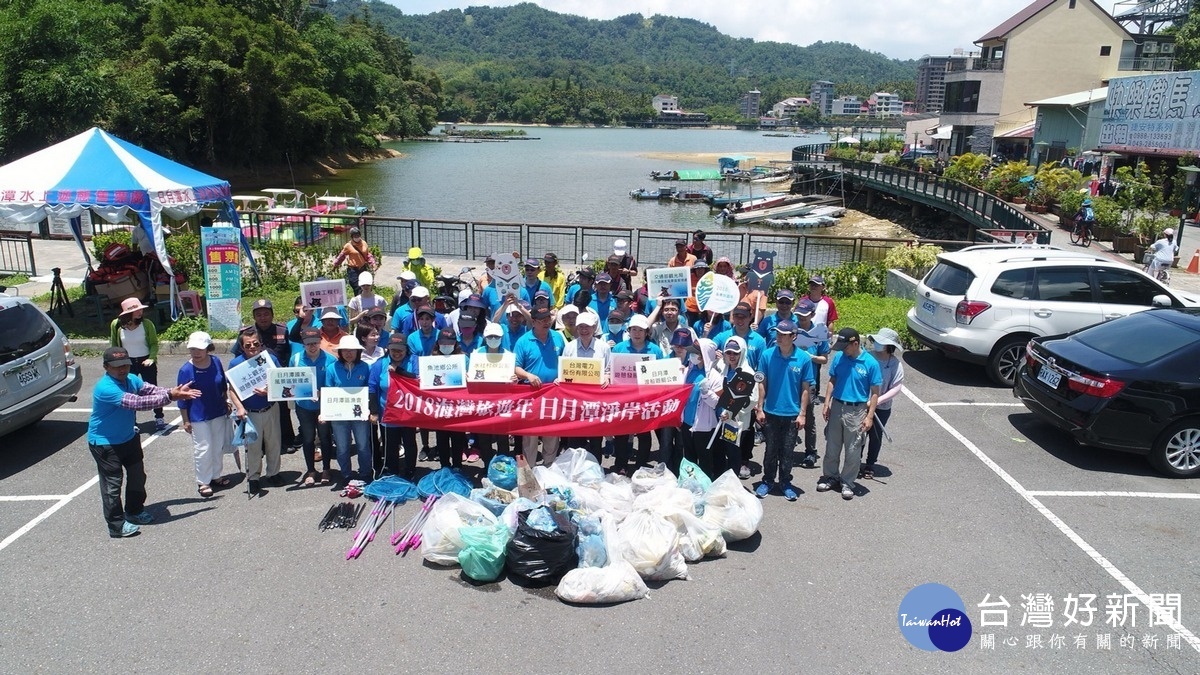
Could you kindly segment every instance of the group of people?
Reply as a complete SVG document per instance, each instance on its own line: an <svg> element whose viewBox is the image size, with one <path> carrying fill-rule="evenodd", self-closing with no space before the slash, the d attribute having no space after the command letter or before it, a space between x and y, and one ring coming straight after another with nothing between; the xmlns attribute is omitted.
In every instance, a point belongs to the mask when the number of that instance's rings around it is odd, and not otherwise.
<svg viewBox="0 0 1200 675"><path fill-rule="evenodd" d="M749 479L755 443L764 445L759 497L776 492L793 501L800 492L792 483L793 452L803 443L802 467L815 468L819 456L814 409L823 404L826 449L817 491L839 488L846 499L853 498L855 480L872 477L891 403L903 380L899 336L888 328L863 338L851 327L832 333L838 312L821 276L813 275L804 294L781 288L769 313L767 292L750 289L745 273L706 245L701 231L689 242L681 238L667 266L690 266L693 286L710 269L738 281L741 299L727 315L701 311L693 298L670 298L636 287L638 264L623 240L616 241L603 271L581 270L570 284L554 253L524 261L525 277L516 291L499 292L486 271L477 288L464 290L452 310L434 304L426 274L406 268L393 303L375 294L372 271L356 269L357 293L342 307L310 307L297 297L289 324L277 323L271 300L259 299L251 306L254 323L239 332L229 364L223 364L208 333L195 332L187 340L189 359L179 370L176 388L164 389L155 384L156 333L136 300L127 301L113 327L114 347L105 356L105 377L97 389L92 425L105 431L88 437L103 479L118 460L131 472L124 508L119 497L119 468L115 491L104 482L104 510L113 536L127 536L144 518L144 473L139 478L141 450L134 424L134 411L154 409L159 430L166 401L178 401L183 429L193 438L196 490L205 499L232 482L224 473L224 455L232 454L235 426L247 421L256 433L244 434L248 491L281 485L281 454L302 449L306 469L298 481L305 486L339 484L350 497L382 473L414 479L419 459L450 467L521 451L529 464L552 464L561 446L586 448L602 462L612 454L611 471L624 474L662 460L675 472L686 457L712 478L730 469ZM611 380L611 354L643 354L680 360L683 381L693 386L679 426L631 436L606 437L602 428L592 437L563 439L512 429L512 436L415 429L382 422L392 377L418 379L420 356L467 356L477 352L514 354L514 381L536 387L558 380L560 357L599 358L603 371L598 400ZM324 421L318 400L270 401L262 387L241 398L230 382L226 370L261 355L274 367L309 367L315 370L317 387L368 387L369 419ZM756 382L747 405L722 407L722 391L740 373ZM823 369L826 373L825 395L819 396Z"/></svg>

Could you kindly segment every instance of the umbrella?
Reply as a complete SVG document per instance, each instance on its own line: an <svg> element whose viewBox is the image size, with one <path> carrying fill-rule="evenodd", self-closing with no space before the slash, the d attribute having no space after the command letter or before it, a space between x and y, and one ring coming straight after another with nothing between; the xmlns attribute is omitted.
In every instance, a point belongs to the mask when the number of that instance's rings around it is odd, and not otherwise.
<svg viewBox="0 0 1200 675"><path fill-rule="evenodd" d="M836 141L837 143L858 144L860 143L859 139L851 136L846 136L841 138Z"/></svg>
<svg viewBox="0 0 1200 675"><path fill-rule="evenodd" d="M159 259L168 273L172 273L163 238L162 213L177 219L197 214L204 205L216 204L220 209L222 219L238 224L229 183L170 160L93 127L87 131L0 167L0 218L23 223L35 223L53 214L71 218L77 241L87 257L79 230L78 216L86 209L110 222L120 222L132 212L148 236Z"/></svg>

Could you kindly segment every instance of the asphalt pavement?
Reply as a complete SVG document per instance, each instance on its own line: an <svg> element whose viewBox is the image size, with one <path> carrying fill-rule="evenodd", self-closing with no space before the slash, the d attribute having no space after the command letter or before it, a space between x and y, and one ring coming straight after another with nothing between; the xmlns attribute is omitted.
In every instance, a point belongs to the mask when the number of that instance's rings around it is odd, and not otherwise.
<svg viewBox="0 0 1200 675"><path fill-rule="evenodd" d="M83 359L87 382L78 402L0 441L0 599L7 619L0 628L1 672L268 672L355 669L449 672L853 672L857 673L1200 672L1200 644L1194 634L1200 580L1193 572L1200 543L1194 526L1200 482L1158 477L1140 457L1081 448L1025 411L1006 389L993 387L981 369L916 351L905 355L907 393L896 401L877 475L853 501L814 491L819 471L796 468L797 503L770 496L758 536L731 546L727 557L689 565L690 580L651 584L651 598L616 606L575 608L557 601L551 587L525 588L505 579L484 586L464 582L457 568L435 568L414 555L401 558L377 542L355 561L344 560L351 533L318 531L317 524L338 496L326 488L277 487L250 501L241 482L205 501L194 490L191 441L180 429L143 436L153 523L132 539L108 538L85 434L92 385L101 371L98 359ZM961 652L926 652L909 644L898 627L898 607L909 590L926 583L945 584L962 598L974 631ZM1145 594L1179 594L1181 607L1174 623L1152 627ZM1096 596L1091 626L1068 622L1068 597ZM300 454L284 456L283 473L294 481L304 468ZM1118 602L1126 625L1110 626L1107 605ZM183 357L167 356L159 364L166 380ZM401 524L419 508L410 502L396 516ZM1002 627L993 604L1008 602ZM141 413L144 430L152 429L150 413Z"/></svg>

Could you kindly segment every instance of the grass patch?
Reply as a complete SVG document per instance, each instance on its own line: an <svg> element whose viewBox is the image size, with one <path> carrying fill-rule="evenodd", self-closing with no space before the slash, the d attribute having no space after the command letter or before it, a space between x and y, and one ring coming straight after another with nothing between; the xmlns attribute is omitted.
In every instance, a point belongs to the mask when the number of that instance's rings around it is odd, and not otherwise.
<svg viewBox="0 0 1200 675"><path fill-rule="evenodd" d="M920 344L907 328L906 314L914 305L913 301L901 298L881 297L861 294L845 298L836 299L838 318L835 325L839 328L851 327L858 330L861 335L873 334L883 327L893 328L899 334L902 345L907 350L920 348Z"/></svg>
<svg viewBox="0 0 1200 675"><path fill-rule="evenodd" d="M14 275L0 276L0 285L9 287L13 287L28 283L30 282L30 277L25 274L12 274Z"/></svg>

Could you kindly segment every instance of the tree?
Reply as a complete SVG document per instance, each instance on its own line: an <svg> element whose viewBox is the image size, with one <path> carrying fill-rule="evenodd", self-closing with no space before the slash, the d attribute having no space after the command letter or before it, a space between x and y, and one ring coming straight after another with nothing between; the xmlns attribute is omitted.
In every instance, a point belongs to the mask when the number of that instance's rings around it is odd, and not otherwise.
<svg viewBox="0 0 1200 675"><path fill-rule="evenodd" d="M1200 69L1200 3L1193 3L1187 19L1178 30L1175 37L1176 42L1175 55L1176 70L1182 71Z"/></svg>

